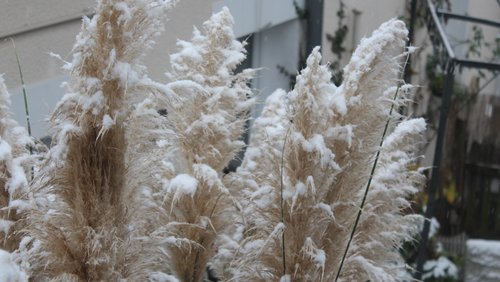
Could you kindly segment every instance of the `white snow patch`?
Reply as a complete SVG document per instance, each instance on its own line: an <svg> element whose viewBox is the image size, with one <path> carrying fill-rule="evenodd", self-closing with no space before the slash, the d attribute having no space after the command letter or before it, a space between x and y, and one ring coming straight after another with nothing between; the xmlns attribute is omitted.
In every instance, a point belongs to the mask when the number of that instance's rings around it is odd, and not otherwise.
<svg viewBox="0 0 500 282"><path fill-rule="evenodd" d="M112 126L116 124L116 121L107 114L105 114L102 119L102 126L97 137L98 138L104 135Z"/></svg>
<svg viewBox="0 0 500 282"><path fill-rule="evenodd" d="M426 130L426 124L424 118L416 118L401 122L394 130L384 141L383 147L387 148L388 147L408 136L411 136L411 134L418 134Z"/></svg>
<svg viewBox="0 0 500 282"><path fill-rule="evenodd" d="M440 228L440 225L438 221L434 216L431 220L430 224L429 237L431 238L435 236L438 232Z"/></svg>
<svg viewBox="0 0 500 282"><path fill-rule="evenodd" d="M440 278L451 277L458 280L458 269L456 265L447 258L442 256L435 260L428 260L424 265L424 273L423 278L424 280L428 279L432 277L438 279Z"/></svg>
<svg viewBox="0 0 500 282"><path fill-rule="evenodd" d="M470 252L475 254L482 253L480 254L500 255L500 241L488 240L473 239L469 239L466 244L468 252Z"/></svg>
<svg viewBox="0 0 500 282"><path fill-rule="evenodd" d="M23 200L14 200L9 203L9 207L14 208L18 211L21 211L19 212L30 210L32 207L27 201Z"/></svg>
<svg viewBox="0 0 500 282"><path fill-rule="evenodd" d="M202 180L203 181L210 187L215 187L219 188L224 192L226 191L225 188L220 181L219 177L216 171L211 167L207 165L203 164L194 164L193 168L198 179Z"/></svg>
<svg viewBox="0 0 500 282"><path fill-rule="evenodd" d="M5 251L0 249L0 282L21 282L28 281L26 274L20 270L19 266L12 261L11 254Z"/></svg>
<svg viewBox="0 0 500 282"><path fill-rule="evenodd" d="M2 233L7 234L10 229L11 225L12 227L13 222L8 220L2 219L0 219L0 233Z"/></svg>
<svg viewBox="0 0 500 282"><path fill-rule="evenodd" d="M291 276L287 274L287 275L282 276L279 281L280 282L290 282L292 281Z"/></svg>
<svg viewBox="0 0 500 282"><path fill-rule="evenodd" d="M415 51L419 49L419 47L413 46L408 46L407 48L407 52L411 54L415 52Z"/></svg>
<svg viewBox="0 0 500 282"><path fill-rule="evenodd" d="M250 198L254 204L263 209L271 206L273 202L273 197L271 197L273 191L273 187L267 185L263 185L257 189L252 193Z"/></svg>
<svg viewBox="0 0 500 282"><path fill-rule="evenodd" d="M51 153L55 160L62 160L65 156L67 152L67 142L70 138L71 135L80 133L81 132L81 128L72 123L67 122L59 126L59 132L57 136L57 145L53 147L52 146Z"/></svg>
<svg viewBox="0 0 500 282"><path fill-rule="evenodd" d="M104 103L104 96L102 91L97 91L91 96L86 98L82 98L84 99L82 107L85 111L86 110L92 109L92 112L95 116ZM91 82L89 83L93 83L95 82Z"/></svg>
<svg viewBox="0 0 500 282"><path fill-rule="evenodd" d="M11 175L10 179L8 181L7 186L8 192L13 195L15 191L21 187L27 185L27 180L26 175L24 170L18 162L20 160L16 159L10 167L10 171Z"/></svg>
<svg viewBox="0 0 500 282"><path fill-rule="evenodd" d="M329 127L325 135L328 138L332 138L332 139L346 142L349 148L350 148L352 144L353 134L353 126L349 124L348 125L340 126Z"/></svg>
<svg viewBox="0 0 500 282"><path fill-rule="evenodd" d="M264 246L265 242L265 241L261 239L257 239L255 240L251 240L246 243L245 242L244 249L248 252L254 250L259 250Z"/></svg>
<svg viewBox="0 0 500 282"><path fill-rule="evenodd" d="M129 63L118 61L115 65L113 69L113 74L120 79L120 81L126 85L132 85L137 83L140 79L139 80L139 75L133 68Z"/></svg>
<svg viewBox="0 0 500 282"><path fill-rule="evenodd" d="M115 125L115 120L108 115L107 114L103 116L102 124L103 128L103 130L107 131L108 130L114 125Z"/></svg>
<svg viewBox="0 0 500 282"><path fill-rule="evenodd" d="M487 282L500 281L500 241L473 239L469 239L466 244L467 248L466 264L465 265L466 281L475 282Z"/></svg>
<svg viewBox="0 0 500 282"><path fill-rule="evenodd" d="M346 113L347 115L347 106L345 98L345 96L340 94L340 92L335 91L335 92L331 97L331 102L333 107L336 108L337 112L341 114L343 117Z"/></svg>
<svg viewBox="0 0 500 282"><path fill-rule="evenodd" d="M318 203L315 207L321 210L327 214L330 219L335 220L335 217L333 212L331 206L325 203Z"/></svg>
<svg viewBox="0 0 500 282"><path fill-rule="evenodd" d="M123 13L119 16L118 21L123 21L123 22L131 20L132 18L131 12L129 7L126 2L119 2L114 4L115 8L119 11Z"/></svg>
<svg viewBox="0 0 500 282"><path fill-rule="evenodd" d="M326 253L321 249L317 248L313 241L310 237L307 237L303 248L304 253L311 258L311 259L318 268L324 269L326 261Z"/></svg>
<svg viewBox="0 0 500 282"><path fill-rule="evenodd" d="M179 281L175 276L171 275L161 272L152 272L149 277L149 281L154 282L179 282Z"/></svg>
<svg viewBox="0 0 500 282"><path fill-rule="evenodd" d="M168 190L169 192L173 192L176 194L181 193L179 194L189 195L192 197L195 193L197 189L198 184L198 180L191 176L187 174L179 174L170 181L170 184Z"/></svg>
<svg viewBox="0 0 500 282"><path fill-rule="evenodd" d="M168 146L169 144L168 140L160 139L162 140L158 140L157 139L156 144L159 148L162 148Z"/></svg>
<svg viewBox="0 0 500 282"><path fill-rule="evenodd" d="M4 161L11 158L11 147L6 141L2 140L0 140L0 161Z"/></svg>
<svg viewBox="0 0 500 282"><path fill-rule="evenodd" d="M413 89L414 87L415 89L415 86L411 84L403 84L400 88L403 93L409 93L409 91Z"/></svg>

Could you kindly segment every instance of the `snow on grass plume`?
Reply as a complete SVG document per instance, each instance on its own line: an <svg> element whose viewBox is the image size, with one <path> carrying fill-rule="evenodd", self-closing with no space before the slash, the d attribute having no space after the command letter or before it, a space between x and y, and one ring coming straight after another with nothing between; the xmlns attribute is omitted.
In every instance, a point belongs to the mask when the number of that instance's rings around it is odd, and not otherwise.
<svg viewBox="0 0 500 282"><path fill-rule="evenodd" d="M0 282L28 282L28 277L12 259L11 254L5 251L0 249Z"/></svg>
<svg viewBox="0 0 500 282"><path fill-rule="evenodd" d="M34 243L29 245L25 253L30 265L29 274L34 280L104 280L108 281L124 279L143 280L148 276L143 269L153 263L148 256L130 256L143 248L132 240L135 230L129 226L135 208L128 194L140 187L130 187L135 176L128 174L126 159L127 143L124 124L130 112L129 100L131 95L136 95L149 86L144 67L139 63L144 51L151 46L153 37L162 29L164 17L162 12L171 5L171 1L143 0L100 0L93 18L85 17L73 48L73 59L63 67L69 71L68 93L58 104L50 119L54 138L57 142L49 152L45 162L35 178L32 191L35 197L42 199L48 194L54 195L57 201L47 201L36 210L29 214L27 232ZM36 244L37 248L28 248Z"/></svg>
<svg viewBox="0 0 500 282"><path fill-rule="evenodd" d="M28 182L23 175L23 149L10 137L23 135L8 120L4 87L0 89L0 168L2 172L4 206L23 211L26 233L13 257L33 280L63 280L202 281L209 266L221 280L252 281L333 281L337 277L343 281L396 281L405 265L396 249L417 231L418 216L400 214L411 205L407 198L416 192L422 177L419 172L407 169L417 158L415 152L425 125L422 119L408 119L391 110L407 104L409 87L398 80L405 54L401 55L408 32L401 21L389 20L369 37L362 40L344 71L344 83L337 86L332 83L328 67L322 64L319 48L313 50L290 93L279 89L267 99L262 115L254 122L255 129L242 165L235 173L225 176L223 170L244 146L241 138L254 98L248 83L255 71L247 69L235 74L237 66L246 58L244 44L234 38L232 17L226 7L194 31L190 41L178 41L178 51L171 55L170 83L162 84L149 79L140 59L162 27L163 13L174 1L150 0L99 0L95 16L84 20L73 51L73 59L64 66L70 75L68 90L51 117L54 145L39 168L33 170L34 178L28 194L37 205L12 196ZM1 223L2 234L13 229L12 219L3 217ZM339 273L341 256L346 250L345 265ZM353 227L360 210L359 225ZM366 190L366 203L360 206ZM352 244L346 248L352 231Z"/></svg>
<svg viewBox="0 0 500 282"><path fill-rule="evenodd" d="M33 142L25 130L21 127L13 120L9 109L10 103L10 96L7 90L2 76L0 74L0 209L0 219L2 227L0 231L0 249L4 249L10 252L14 251L19 243L21 237L17 233L22 227L19 221L21 218L20 213L30 208L31 204L26 197L26 193L28 182L26 172L31 169L27 165L30 160L27 149L28 146L33 146Z"/></svg>
<svg viewBox="0 0 500 282"><path fill-rule="evenodd" d="M158 189L157 198L158 208L164 211L157 223L157 230L163 230L186 243L175 245L157 245L165 249L164 259L169 262L165 264L163 271L173 273L180 281L198 281L203 277L209 260L215 253L215 246L218 235L224 228L232 227L228 217L231 213L231 201L229 193L222 181L223 170L245 144L240 140L252 102L252 92L247 83L253 74L253 70L244 70L240 73L235 73L236 68L246 57L244 44L236 40L232 31L233 19L226 7L204 23L201 30L195 28L191 41L178 41L178 52L170 56L172 70L168 76L173 81L162 88L166 90L165 95L157 97L157 104L163 106L167 114L163 126L167 129L160 139L166 140L162 149L164 158L169 159L170 168L159 172L161 183L169 183L166 190Z"/></svg>
<svg viewBox="0 0 500 282"><path fill-rule="evenodd" d="M368 194L368 199L344 267L339 276L341 280L397 280L398 269L404 268L404 262L396 251L400 244L417 231L415 217L401 215L400 211L410 205L406 198L417 191L416 187L422 175L407 168L417 158L414 154L420 136L426 127L422 119L403 121L398 125L399 115L389 115L392 104L402 105L406 101L407 91L401 91L394 101L395 92L386 90L400 83L397 78L401 70L401 57L407 33L402 21L392 20L385 23L368 38L362 40L345 69L345 82L338 87L330 83L330 75L320 63L318 48L309 56L306 67L297 78L296 86L286 97L286 114L279 126L284 129L275 131L276 125L268 123L257 131L264 137L267 127L272 132L279 132L272 137L253 141L242 166L233 178L242 190L245 229L234 273L237 280L255 280L278 279L288 275L294 280L333 281L338 273L341 256L346 247L370 172L375 154L379 148L384 126L389 119L389 134L380 154L380 163L375 172L373 186ZM317 257L300 255L305 245L315 246L316 253L324 257L324 268L318 268ZM273 226L281 221L285 226L283 237L271 236ZM255 123L280 118L279 111L274 111L274 115L266 116ZM259 243L266 252L256 252L254 248L244 248Z"/></svg>
<svg viewBox="0 0 500 282"><path fill-rule="evenodd" d="M339 169L332 151L327 145L322 134L336 124L335 118L346 113L342 98L334 97L336 88L330 81L331 76L326 66L320 64L319 48L315 48L307 61L307 66L299 75L294 89L286 96L282 129L278 138L255 140L250 149L256 152L249 155L255 164L248 170L248 162L244 160L242 168L238 170L237 174L247 173L243 177L254 177L257 186L243 188L250 190L243 195L253 195L244 201L246 230L239 255L235 280L267 279L278 279L289 274L292 280L321 280L326 266L326 254L321 243L324 228L335 221L331 213L325 212L325 204L323 200ZM254 245L262 241L261 252L256 252L254 248L246 248L247 245ZM278 224L284 226L280 236L275 236L275 228ZM314 218L315 222L309 222L307 218ZM270 130L276 125L269 124Z"/></svg>

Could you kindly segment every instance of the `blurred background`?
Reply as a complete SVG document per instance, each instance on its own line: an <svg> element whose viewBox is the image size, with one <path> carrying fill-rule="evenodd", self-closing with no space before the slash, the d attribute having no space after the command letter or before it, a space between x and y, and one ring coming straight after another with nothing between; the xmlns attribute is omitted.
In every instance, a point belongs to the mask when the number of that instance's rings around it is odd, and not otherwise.
<svg viewBox="0 0 500 282"><path fill-rule="evenodd" d="M247 60L241 67L262 68L252 83L260 101L253 110L253 117L259 116L264 99L277 88L291 89L298 70L303 66L307 55L314 46L322 46L324 62L329 63L336 85L342 82L342 69L361 39L389 18L399 18L407 23L411 45L419 48L411 57L405 71L405 81L419 86L415 92L414 103L406 111L408 115L425 117L429 125L420 163L413 169L427 168L428 184L416 198L414 210L431 218L423 229L422 236L407 244L401 249L410 266L423 270L423 281L500 281L500 77L500 0L381 0L373 1L351 0L223 0L182 0L171 10L165 31L144 60L152 78L159 81L167 81L165 74L169 69L169 54L176 49L176 39L190 40L193 27L201 24L224 6L229 7L235 19L235 36L247 42ZM22 92L21 71L26 91L33 136L44 139L48 136L46 118L65 91L60 85L68 78L61 67L64 60L70 60L73 43L80 28L82 16L92 16L95 0L0 0L0 70L12 95L12 111L20 124L26 125L26 115ZM63 60L52 57L49 53L59 54Z"/></svg>

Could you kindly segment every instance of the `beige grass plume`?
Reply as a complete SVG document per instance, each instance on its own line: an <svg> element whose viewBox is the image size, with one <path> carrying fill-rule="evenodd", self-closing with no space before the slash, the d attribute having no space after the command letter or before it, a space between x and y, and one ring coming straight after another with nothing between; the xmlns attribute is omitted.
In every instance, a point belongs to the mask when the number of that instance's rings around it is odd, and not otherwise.
<svg viewBox="0 0 500 282"><path fill-rule="evenodd" d="M29 153L26 146L32 146L33 142L23 127L19 126L11 117L10 110L10 96L4 83L3 77L0 74L0 190L0 248L12 253L17 248L19 243L20 237L17 233L21 226L19 221L20 217L19 213L30 207L29 201L27 201L27 187L28 183L26 173L29 168L25 165L29 158Z"/></svg>
<svg viewBox="0 0 500 282"><path fill-rule="evenodd" d="M348 140L335 140L332 146L342 170L337 176L336 182L327 196L327 201L337 203L333 211L341 221L339 226L331 226L327 232L326 240L334 242L326 255L333 259L330 261L336 277L341 259L338 254L344 252L348 243L371 172L374 165L376 154L384 137L384 127L387 126L387 135L391 133L401 118L397 112L398 107L403 106L408 102L408 93L411 87L402 83L401 79L402 65L407 54L403 53L407 32L403 21L393 19L381 25L370 37L363 39L354 53L349 63L344 69L344 81L338 90L346 98L348 112L338 120L339 127L348 128L352 133ZM409 192L405 186L389 186L393 189L400 189L401 194L386 204L386 213L377 213L368 220L376 225L375 217L381 219L391 216L393 221L400 220L401 225L379 225L387 230L380 234L381 229L357 227L352 244L349 248L344 268L338 278L348 280L353 279L382 279L377 275L387 275L381 280L391 280L396 279L397 270L402 268L404 263L396 250L408 234L398 233L399 228L409 228L413 222L403 220L400 211L407 207L404 199L416 191ZM351 272L347 269L355 269L354 264L348 262L357 246L357 237L367 233L364 239L382 243L386 251L380 252L374 260L366 260L372 263L362 266ZM394 175L394 182L400 181L414 187L417 183L412 183L414 177L406 179L404 174ZM415 151L420 139L410 139L412 147L399 148L409 154L408 159ZM372 198L369 197L360 221L364 222L369 213ZM424 128L418 125L412 133L414 137L419 135ZM391 241L379 239L388 234L395 234ZM401 170L412 175L403 164ZM377 164L375 174L379 173L381 164ZM373 183L369 188L370 193L374 192ZM387 152L381 151L381 161ZM357 273L355 277L350 277L348 273ZM397 166L398 162L395 158L392 165Z"/></svg>
<svg viewBox="0 0 500 282"><path fill-rule="evenodd" d="M130 239L127 221L127 204L124 200L127 190L125 154L127 146L124 123L128 113L127 96L140 86L144 71L138 61L145 50L152 44L152 38L162 29L161 15L169 5L169 1L139 0L118 1L114 0L103 0L98 3L95 16L90 19L84 18L82 28L74 48L73 60L64 67L70 72L69 92L58 105L51 118L56 144L50 151L48 159L39 173L33 191L38 198L37 208L30 213L28 220L27 235L21 245L32 278L36 280L52 279L62 281L115 281L129 276L127 245Z"/></svg>
<svg viewBox="0 0 500 282"><path fill-rule="evenodd" d="M321 281L325 271L325 260L324 251L317 244L321 242L324 231L329 224L334 224L335 220L330 208L323 200L339 168L330 149L326 147L323 133L327 132L337 115L345 112L345 102L334 96L336 88L330 81L331 76L326 66L320 65L321 56L317 47L308 58L306 67L297 78L297 82L294 88L286 97L286 113L278 107L272 107L276 99L284 95L277 92L269 101L264 116L256 120L256 125L267 124L262 129L266 134L256 133L268 137L260 141L253 139L253 147L249 148L242 168L237 172L248 171L255 177L256 187L252 187L245 193L249 198L244 214L250 225L243 241L235 279L249 281L263 281L285 279L291 275L291 279L301 281ZM273 108L276 113L275 122L269 122Z"/></svg>
<svg viewBox="0 0 500 282"><path fill-rule="evenodd" d="M426 124L420 119L403 119L393 108L406 105L409 87L399 80L407 31L401 20L388 21L360 44L344 71L344 83L338 87L333 84L327 66L321 64L319 48L314 49L291 92L277 91L268 99L262 116L255 121L255 130L241 168L234 174L224 178L223 170L244 145L240 140L253 99L248 83L255 71L234 72L245 57L244 45L236 40L232 31L233 20L226 7L203 24L202 30L195 29L191 41L178 41L179 51L171 56L171 82L165 85L150 81L139 59L162 26L162 14L171 2L159 0L100 0L93 19L85 19L74 49L73 60L64 67L70 72L69 92L58 105L51 118L56 143L36 173L30 191L30 204L17 200L27 182L21 165L28 140L7 116L8 95L0 80L0 204L8 208L0 211L3 247L11 251L18 242L7 231L19 213L8 213L21 208L26 235L18 245L19 262L33 280L76 281L116 281L124 279L135 281L202 281L208 266L214 267L222 279L240 281L367 281L395 281L404 264L397 248L416 231L417 216L404 216L401 211L411 206L406 197L416 192L421 173L407 169L415 159L415 149ZM132 95L155 93L133 108L129 105ZM367 198L355 228L364 194ZM344 265L338 272L346 249Z"/></svg>
<svg viewBox="0 0 500 282"><path fill-rule="evenodd" d="M159 202L163 210L159 221L160 225L154 234L160 247L165 250L166 261L165 270L181 281L200 281L205 274L207 264L216 251L215 242L220 231L232 223L227 215L232 212L230 208L230 194L222 182L223 170L245 144L239 139L243 132L247 114L252 103L252 93L247 84L253 73L251 69L235 74L236 67L246 58L244 45L236 40L232 31L233 18L225 8L204 23L201 31L195 28L191 42L185 41L178 41L179 51L171 56L172 71L169 76L172 82L165 86L172 95L166 98L172 103L163 103L166 108L167 129L174 135L165 137L163 144L167 156L163 163L163 190L160 194Z"/></svg>
<svg viewBox="0 0 500 282"><path fill-rule="evenodd" d="M287 281L331 281L336 278L343 252L346 248L380 142L383 137L384 126L389 119L389 132L393 131L399 117L391 109L392 102L399 105L406 100L405 93L393 100L399 81L397 76L401 68L401 56L407 32L402 21L392 20L382 25L370 38L363 39L345 70L345 82L337 88L329 82L330 78L327 68L319 63L321 58L316 48L308 59L307 66L298 77L294 90L288 94L288 126L286 131L270 125L264 127L275 137L266 139L249 150L241 170L246 181L246 219L248 224L233 271L235 280L256 281L280 280ZM380 163L373 177L374 183L340 277L346 280L397 280L397 270L404 266L396 248L415 231L411 226L415 218L402 216L400 210L409 206L405 198L416 191L415 182L421 175L417 172L408 171L407 165L414 160L416 137L425 129L423 120L411 120L400 124L388 138L380 154ZM276 140L284 140L280 149ZM249 173L254 176L253 182L248 180ZM397 227L388 222L399 222ZM270 167L268 157L273 160Z"/></svg>

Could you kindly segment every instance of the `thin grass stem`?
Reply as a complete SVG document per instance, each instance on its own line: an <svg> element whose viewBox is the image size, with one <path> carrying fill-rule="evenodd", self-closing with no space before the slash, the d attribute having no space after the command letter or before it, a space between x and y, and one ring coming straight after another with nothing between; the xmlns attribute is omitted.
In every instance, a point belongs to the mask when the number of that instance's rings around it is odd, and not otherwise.
<svg viewBox="0 0 500 282"><path fill-rule="evenodd" d="M380 144L375 157L374 163L373 163L369 179L366 186L360 207L350 236L345 250L336 276L335 281L337 281L339 277L346 257L353 238L363 210L371 183L379 158L382 145L388 130L389 125L390 121L390 117L394 109L394 103L390 107L389 117L386 122L382 136ZM400 88L400 86L398 86L395 93L393 100L395 101Z"/></svg>
<svg viewBox="0 0 500 282"><path fill-rule="evenodd" d="M280 183L280 198L281 218L281 222L284 226L284 206L283 191L284 163L284 157L285 149L288 137L291 129L291 124L288 128L284 141L282 150L281 159ZM286 275L286 260L285 239L285 233L283 229L282 236L282 247L283 275Z"/></svg>
<svg viewBox="0 0 500 282"><path fill-rule="evenodd" d="M14 41L13 38L10 38L11 41L13 46L16 58L19 74L22 87L25 111L27 127L27 130L30 137L32 136L30 119L30 115L29 110L27 98L27 93L24 81L22 69L20 62L20 61L16 46ZM33 154L33 148L30 144L29 149L31 154Z"/></svg>
<svg viewBox="0 0 500 282"><path fill-rule="evenodd" d="M388 117L385 124L381 139L370 174L364 193L360 207L351 233L346 247L342 257L340 265L336 275L335 282L337 282L340 275L348 252L351 244L361 216L366 200L368 192L370 188L374 173L377 166L382 146L389 127L395 104L401 86L402 85L398 84L394 95ZM408 52L404 65L403 70L405 69L408 62L409 56ZM404 74L404 71L401 73Z"/></svg>

